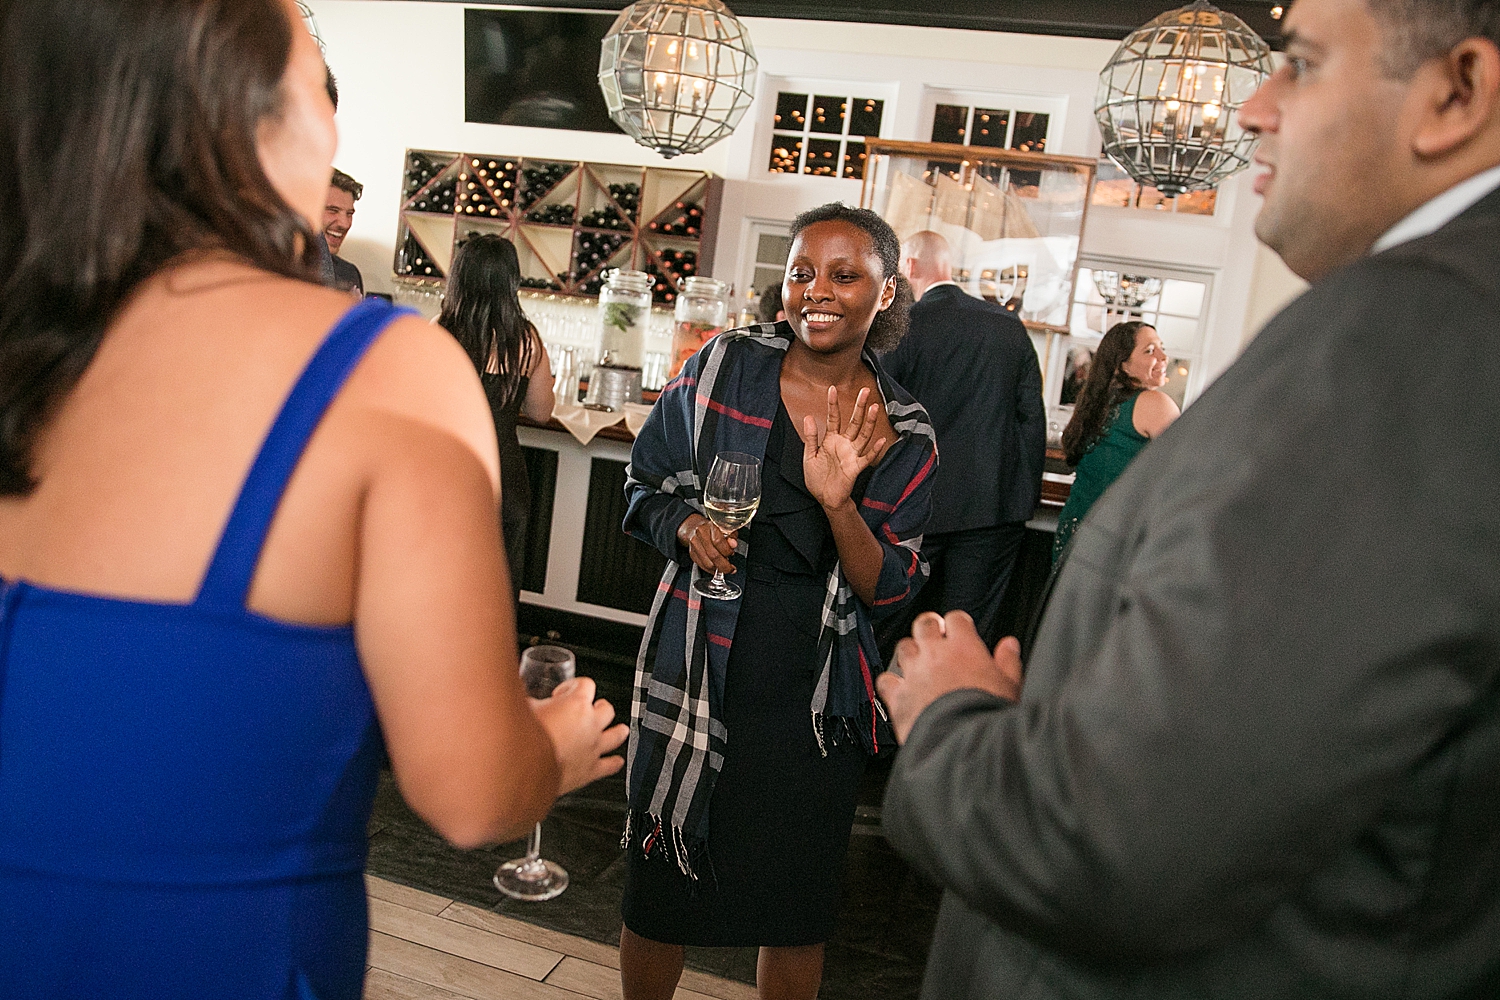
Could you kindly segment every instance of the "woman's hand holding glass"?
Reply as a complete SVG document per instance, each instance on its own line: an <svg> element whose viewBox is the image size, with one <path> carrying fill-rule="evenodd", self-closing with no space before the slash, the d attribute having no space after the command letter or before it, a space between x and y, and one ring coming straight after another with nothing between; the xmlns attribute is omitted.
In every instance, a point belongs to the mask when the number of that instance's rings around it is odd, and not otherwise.
<svg viewBox="0 0 1500 1000"><path fill-rule="evenodd" d="M887 442L884 437L871 441L879 422L880 403L867 404L870 394L868 389L860 389L847 427L841 433L837 387L828 388L826 430L820 435L812 415L804 416L801 436L804 443L803 473L807 489L826 511L839 509L849 502L856 479L865 469L879 461Z"/></svg>
<svg viewBox="0 0 1500 1000"><path fill-rule="evenodd" d="M678 528L677 539L685 546L692 561L704 572L731 573L735 570L730 558L737 547L737 531L726 533L721 531L704 516L695 512L689 515Z"/></svg>
<svg viewBox="0 0 1500 1000"><path fill-rule="evenodd" d="M625 725L610 727L615 712L606 700L594 701L595 687L593 680L575 677L576 658L568 648L555 646L533 646L523 651L518 674L530 699L530 705L553 744L561 775L559 792L560 796L619 770L624 758L601 756L619 746L629 733ZM566 890L570 877L560 865L540 857L542 825L538 822L531 833L526 856L506 862L497 871L492 882L504 895L527 901L545 901Z"/></svg>
<svg viewBox="0 0 1500 1000"><path fill-rule="evenodd" d="M547 699L530 699L531 709L551 740L560 770L559 795L566 794L601 778L614 774L623 766L624 757L607 756L623 744L628 735L626 724L611 725L615 717L615 709L604 699L595 700L595 682L586 676L562 682Z"/></svg>
<svg viewBox="0 0 1500 1000"><path fill-rule="evenodd" d="M702 501L705 512L715 532L736 548L738 543L732 538L740 528L748 526L757 511L761 496L761 459L757 456L731 451L717 454L704 487ZM692 589L701 596L722 600L734 600L743 594L740 587L727 581L725 574L734 572L732 564L720 567L716 558L714 577L707 581L700 579L693 582ZM718 554L726 564L728 558L719 550ZM707 535L707 541L714 541L714 535Z"/></svg>

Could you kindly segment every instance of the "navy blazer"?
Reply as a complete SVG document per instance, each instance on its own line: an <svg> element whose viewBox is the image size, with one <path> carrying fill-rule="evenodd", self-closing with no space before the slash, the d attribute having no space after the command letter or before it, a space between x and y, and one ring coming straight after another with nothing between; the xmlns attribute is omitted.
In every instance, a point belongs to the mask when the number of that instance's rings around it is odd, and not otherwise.
<svg viewBox="0 0 1500 1000"><path fill-rule="evenodd" d="M933 511L926 533L938 534L1030 519L1040 496L1046 435L1039 360L1026 328L1012 313L995 304L969 295L956 285L931 287L912 308L909 333L882 361L888 373L924 406L936 431L941 461L933 488Z"/></svg>

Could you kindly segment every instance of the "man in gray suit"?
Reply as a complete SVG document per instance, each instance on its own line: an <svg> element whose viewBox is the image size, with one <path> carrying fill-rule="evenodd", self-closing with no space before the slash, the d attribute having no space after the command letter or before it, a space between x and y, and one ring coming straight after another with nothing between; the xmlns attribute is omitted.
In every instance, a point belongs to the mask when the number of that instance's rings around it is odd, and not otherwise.
<svg viewBox="0 0 1500 1000"><path fill-rule="evenodd" d="M899 649L904 678L884 674L879 683L903 742L884 803L885 831L905 857L946 889L924 987L925 998L1500 998L1500 6L1492 0L1299 0L1286 15L1287 61L1240 114L1261 137L1257 234L1313 287L1266 326L1240 360L1130 466L1077 530L1026 658L1011 638L989 655L962 614L921 618Z"/></svg>

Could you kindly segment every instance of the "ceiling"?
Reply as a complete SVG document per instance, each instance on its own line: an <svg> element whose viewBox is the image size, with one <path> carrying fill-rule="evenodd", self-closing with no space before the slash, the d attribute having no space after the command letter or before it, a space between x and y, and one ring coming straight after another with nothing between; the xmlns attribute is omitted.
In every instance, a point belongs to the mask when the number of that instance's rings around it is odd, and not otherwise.
<svg viewBox="0 0 1500 1000"><path fill-rule="evenodd" d="M727 0L734 14L749 17L774 17L914 25L1117 39L1174 6L1171 0L944 0L941 4L928 0ZM1275 48L1279 48L1279 22L1270 15L1273 7L1281 6L1274 0L1225 0L1217 6L1242 18ZM616 12L628 5L620 0L526 0L516 6ZM439 0L463 4L467 0Z"/></svg>

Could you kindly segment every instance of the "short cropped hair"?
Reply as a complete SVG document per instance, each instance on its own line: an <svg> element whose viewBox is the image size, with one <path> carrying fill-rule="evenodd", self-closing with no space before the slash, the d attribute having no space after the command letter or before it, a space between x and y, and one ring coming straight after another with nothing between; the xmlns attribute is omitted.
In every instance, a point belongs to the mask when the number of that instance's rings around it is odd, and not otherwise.
<svg viewBox="0 0 1500 1000"><path fill-rule="evenodd" d="M1370 9L1382 23L1383 49L1381 56L1382 70L1392 79L1407 80L1424 62L1443 55L1467 38L1477 37L1486 39L1500 47L1500 0L1368 0Z"/></svg>
<svg viewBox="0 0 1500 1000"><path fill-rule="evenodd" d="M344 172L335 168L330 181L331 186L349 193L356 202L362 197L363 185Z"/></svg>

